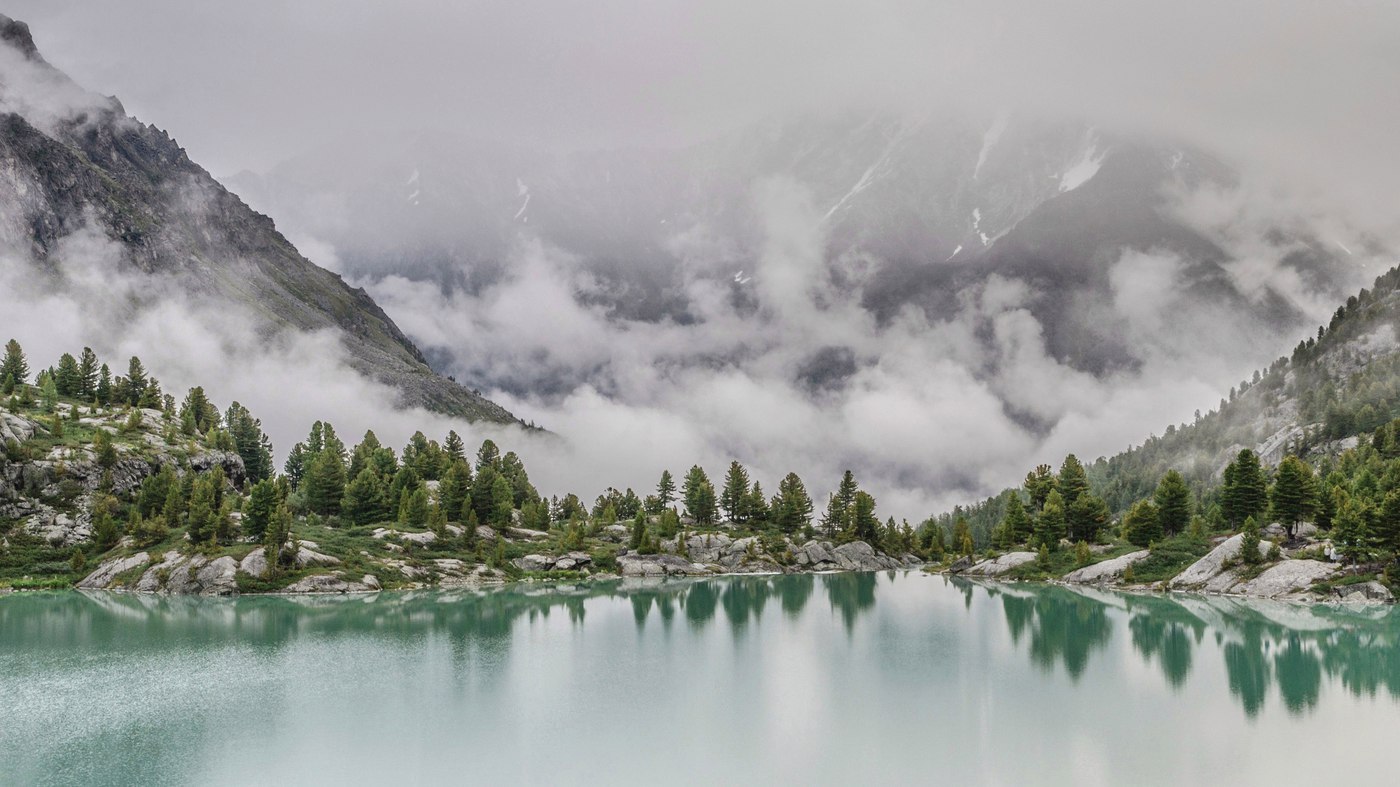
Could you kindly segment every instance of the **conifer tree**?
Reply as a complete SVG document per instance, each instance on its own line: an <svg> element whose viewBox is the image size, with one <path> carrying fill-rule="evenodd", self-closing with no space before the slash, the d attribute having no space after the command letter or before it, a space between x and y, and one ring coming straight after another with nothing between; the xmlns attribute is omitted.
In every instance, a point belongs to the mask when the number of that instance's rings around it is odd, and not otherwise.
<svg viewBox="0 0 1400 787"><path fill-rule="evenodd" d="M1312 469L1298 457L1289 454L1279 465L1275 482L1270 493L1270 503L1272 516L1285 526L1291 539L1298 524L1311 516L1316 509L1317 487Z"/></svg>
<svg viewBox="0 0 1400 787"><path fill-rule="evenodd" d="M512 524L514 506L513 501L513 492L509 483L503 476L497 475L491 490L492 514L491 524L499 530Z"/></svg>
<svg viewBox="0 0 1400 787"><path fill-rule="evenodd" d="M292 489L298 489L304 476L308 462L308 452L304 443L298 442L292 447L284 464L284 472ZM193 419L189 423L193 429Z"/></svg>
<svg viewBox="0 0 1400 787"><path fill-rule="evenodd" d="M1091 492L1082 493L1066 507L1065 514L1068 537L1072 540L1083 542L1091 542L1097 540L1102 529L1107 525L1110 514L1107 504L1104 500Z"/></svg>
<svg viewBox="0 0 1400 787"><path fill-rule="evenodd" d="M15 385L23 385L27 383L29 372L28 362L20 345L13 337L6 344L4 357L0 364L0 379L12 379Z"/></svg>
<svg viewBox="0 0 1400 787"><path fill-rule="evenodd" d="M1146 547L1162 539L1162 531L1159 508L1150 500L1140 500L1132 507L1124 517L1123 526L1126 538L1132 543L1140 547Z"/></svg>
<svg viewBox="0 0 1400 787"><path fill-rule="evenodd" d="M1065 506L1070 506L1082 495L1089 491L1087 476L1084 467L1074 454L1068 454L1064 460L1054 486L1060 491Z"/></svg>
<svg viewBox="0 0 1400 787"><path fill-rule="evenodd" d="M646 521L644 515L639 512L633 519L629 542L629 549L635 551L639 550L646 538Z"/></svg>
<svg viewBox="0 0 1400 787"><path fill-rule="evenodd" d="M97 384L95 389L94 396L98 404L105 407L111 403L112 399L112 379L109 367L105 363L101 365Z"/></svg>
<svg viewBox="0 0 1400 787"><path fill-rule="evenodd" d="M464 551L475 552L478 546L479 538L478 528L481 526L469 499L464 505L462 517L463 527L463 534L462 538Z"/></svg>
<svg viewBox="0 0 1400 787"><path fill-rule="evenodd" d="M1162 477L1154 494L1154 501L1162 534L1166 536L1171 536L1183 531L1190 522L1191 514L1190 491L1184 479L1177 470L1171 469Z"/></svg>
<svg viewBox="0 0 1400 787"><path fill-rule="evenodd" d="M1041 464L1028 474L1023 485L1029 497L1032 512L1039 513L1043 507L1051 491L1055 490L1055 478L1051 467L1046 464Z"/></svg>
<svg viewBox="0 0 1400 787"><path fill-rule="evenodd" d="M461 437L453 430L449 430L443 445L444 450L450 462L465 461L464 443Z"/></svg>
<svg viewBox="0 0 1400 787"><path fill-rule="evenodd" d="M276 507L270 519L264 535L263 544L268 567L267 571L269 575L274 576L278 573L283 562L287 543L290 537L292 518L285 502L280 502Z"/></svg>
<svg viewBox="0 0 1400 787"><path fill-rule="evenodd" d="M332 448L328 446L312 459L306 473L304 481L307 505L312 512L325 516L338 515L344 494L345 480L345 469L340 455Z"/></svg>
<svg viewBox="0 0 1400 787"><path fill-rule="evenodd" d="M251 537L258 542L262 541L278 502L275 487L272 481L266 479L256 482L251 488L248 500L243 510L242 524L245 534Z"/></svg>
<svg viewBox="0 0 1400 787"><path fill-rule="evenodd" d="M1257 565L1263 561L1263 557L1260 553L1261 542L1260 529L1254 516L1246 517L1242 530L1242 536L1240 556L1244 563L1251 565Z"/></svg>
<svg viewBox="0 0 1400 787"><path fill-rule="evenodd" d="M356 525L365 525L389 520L389 508L384 480L371 467L365 467L346 485L341 506L341 514L350 523Z"/></svg>
<svg viewBox="0 0 1400 787"><path fill-rule="evenodd" d="M403 491L406 496L400 506L398 522L401 526L420 528L426 526L429 512L429 502L426 488L420 484L416 489Z"/></svg>
<svg viewBox="0 0 1400 787"><path fill-rule="evenodd" d="M1221 490L1221 503L1224 516L1230 525L1238 527L1248 518L1262 516L1268 503L1266 478L1257 455L1249 449L1243 449L1225 470L1225 481Z"/></svg>
<svg viewBox="0 0 1400 787"><path fill-rule="evenodd" d="M108 495L101 495L94 499L91 514L92 538L103 551L116 545L120 537L120 531L113 515L113 510L117 505L116 500Z"/></svg>
<svg viewBox="0 0 1400 787"><path fill-rule="evenodd" d="M1369 560L1373 556L1372 541L1368 525L1368 512L1362 502L1351 497L1342 486L1332 488L1333 509L1336 511L1332 533L1332 539L1342 557L1353 564Z"/></svg>
<svg viewBox="0 0 1400 787"><path fill-rule="evenodd" d="M656 495L660 503L660 507L665 508L670 507L675 499L676 489L676 485L669 470L663 470L662 474L658 483Z"/></svg>
<svg viewBox="0 0 1400 787"><path fill-rule="evenodd" d="M205 543L213 537L217 512L214 486L206 475L195 479L190 500L186 528L190 541L195 544Z"/></svg>
<svg viewBox="0 0 1400 787"><path fill-rule="evenodd" d="M72 398L80 395L82 391L82 381L77 359L69 353L63 353L60 359L55 376L55 380L57 391L60 396Z"/></svg>
<svg viewBox="0 0 1400 787"><path fill-rule="evenodd" d="M737 461L732 461L728 470L720 497L720 505L729 521L737 523L747 522L747 506L750 496L750 480L746 469Z"/></svg>
<svg viewBox="0 0 1400 787"><path fill-rule="evenodd" d="M103 469L110 470L117 462L118 454L109 434L104 428L98 428L94 435L93 448L97 462Z"/></svg>
<svg viewBox="0 0 1400 787"><path fill-rule="evenodd" d="M98 361L96 355L90 347L84 347L79 360L79 395L87 401L91 401L97 396L98 370Z"/></svg>
<svg viewBox="0 0 1400 787"><path fill-rule="evenodd" d="M879 546L879 521L875 514L875 501L873 497L864 491L856 491L854 498L851 519L852 534L855 539L867 542L873 546Z"/></svg>
<svg viewBox="0 0 1400 787"><path fill-rule="evenodd" d="M1036 523L1036 540L1041 545L1052 551L1058 549L1060 541L1067 533L1063 498L1057 490L1051 489L1047 494Z"/></svg>
<svg viewBox="0 0 1400 787"><path fill-rule="evenodd" d="M1003 520L1003 527L1005 531L1005 538L1009 539L1009 544L1027 543L1032 535L1033 525L1018 494L1012 492L1008 497L1005 516Z"/></svg>
<svg viewBox="0 0 1400 787"><path fill-rule="evenodd" d="M795 473L789 473L779 483L778 493L774 498L770 514L771 518L781 532L790 536L809 525L814 508L813 502L807 492L799 476Z"/></svg>
<svg viewBox="0 0 1400 787"><path fill-rule="evenodd" d="M438 491L439 498L444 509L450 513L449 519L455 519L462 510L463 504L471 494L471 487L472 481L470 464L464 459L459 458L453 461L440 483Z"/></svg>
<svg viewBox="0 0 1400 787"><path fill-rule="evenodd" d="M127 402L133 406L139 406L148 384L146 372L142 363L138 357L132 356L129 361L129 366L126 378L127 384Z"/></svg>

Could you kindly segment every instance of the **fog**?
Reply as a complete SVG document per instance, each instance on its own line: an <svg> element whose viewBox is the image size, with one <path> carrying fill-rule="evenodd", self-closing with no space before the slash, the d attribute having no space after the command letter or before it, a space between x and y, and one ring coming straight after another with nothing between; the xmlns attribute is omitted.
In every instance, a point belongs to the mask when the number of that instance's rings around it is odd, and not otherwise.
<svg viewBox="0 0 1400 787"><path fill-rule="evenodd" d="M355 168L354 141L438 131L560 151L685 146L766 119L852 110L990 116L1007 109L1196 145L1231 162L1239 182L1172 195L1173 215L1230 253L1225 273L1247 300L1280 297L1306 321L1326 322L1337 295L1280 260L1278 229L1343 242L1353 265L1337 279L1357 286L1394 261L1384 250L1400 239L1400 186L1384 163L1400 159L1400 107L1393 84L1400 67L1400 7L1388 3L1188 2L1148 5L1076 0L1052 5L1005 0L982 3L680 2L519 3L331 2L209 4L143 0L119 4L18 0L6 12L30 23L41 53L87 88L118 95L134 115L169 131L213 173L264 172L304 151L335 146ZM1186 286L1191 261L1168 251L1127 251L1117 258L1091 309L1126 332L1138 364L1095 377L1053 356L1031 307L1042 294L1022 279L992 275L953 294L957 307L941 314L908 307L880 321L830 272L840 261L825 260L827 223L807 184L782 177L755 179L744 203L761 237L755 268L741 272L744 297L715 275L683 276L677 286L691 318L641 322L611 316L595 296L607 286L567 250L521 233L494 281L471 292L395 271L356 280L444 370L481 384L485 395L553 431L559 439L468 427L424 412L394 412L392 393L349 372L330 334L266 339L239 316L184 293L177 282L117 274L106 239L80 232L65 243L61 286L6 258L0 288L3 323L44 365L88 343L111 360L137 352L172 393L203 383L221 405L238 398L264 420L281 451L321 417L355 440L368 427L396 446L415 430L495 436L525 455L543 492L592 495L609 485L649 488L663 467L678 472L699 461L717 475L732 457L748 463L769 491L791 469L822 495L848 467L880 497L880 513L917 518L1015 482L1035 462L1112 453L1212 406L1231 385L1302 338L1265 331L1239 309L1203 301ZM335 243L273 216L308 258L337 270Z"/></svg>

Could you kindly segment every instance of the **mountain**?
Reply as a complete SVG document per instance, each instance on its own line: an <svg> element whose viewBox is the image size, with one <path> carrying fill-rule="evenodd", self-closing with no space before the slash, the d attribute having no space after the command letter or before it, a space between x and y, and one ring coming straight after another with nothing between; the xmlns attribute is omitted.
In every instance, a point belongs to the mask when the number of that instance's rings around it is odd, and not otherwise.
<svg viewBox="0 0 1400 787"><path fill-rule="evenodd" d="M508 411L430 369L423 355L363 290L349 287L340 277L307 261L264 215L255 212L196 165L167 133L128 116L118 99L90 94L42 58L25 24L0 16L0 211L0 247L51 273L61 264L60 242L78 231L95 229L120 247L122 271L172 278L189 292L237 303L265 321L259 332L270 336L282 331L310 332L331 329L338 333L353 366L362 374L397 388L401 405L417 406L470 419L509 423L515 420Z"/></svg>
<svg viewBox="0 0 1400 787"><path fill-rule="evenodd" d="M521 248L537 241L562 250L597 283L576 297L604 305L615 320L692 322L702 318L686 287L705 279L732 288L734 302L744 304L751 277L762 268L768 217L755 191L767 181L795 184L808 196L823 237L825 272L883 322L910 306L934 319L947 319L964 305L967 294L998 278L1024 282L1031 291L1026 307L1042 327L1048 350L1057 360L1098 376L1132 370L1149 358L1199 344L1196 337L1137 329L1117 309L1125 260L1157 278L1192 309L1194 323L1223 319L1253 362L1273 355L1276 339L1317 319L1315 303L1338 300L1361 284L1373 247L1351 238L1327 238L1297 216L1280 216L1243 231L1225 218L1194 216L1182 206L1193 193L1230 191L1240 185L1237 172L1208 153L1168 140L1113 134L1082 123L1049 122L1007 113L995 117L852 115L801 118L749 128L689 147L556 153L447 133L355 140L344 150L328 145L261 174L241 173L226 181L291 231L334 247L337 269L369 287L390 274L475 293L508 276Z"/></svg>
<svg viewBox="0 0 1400 787"><path fill-rule="evenodd" d="M1397 266L1340 304L1329 320L1285 355L1243 379L1213 411L1198 414L1193 422L1171 426L1123 452L1085 464L1093 491L1104 498L1113 513L1122 513L1137 501L1151 497L1161 478L1170 470L1177 470L1204 502L1215 499L1226 467L1244 448L1255 452L1266 467L1277 466L1288 454L1298 456L1327 471L1341 454L1365 442L1375 445L1387 461L1400 455L1394 423L1400 416L1400 270ZM947 527L960 515L965 515L978 542L985 544L992 528L1001 522L1009 491L937 519ZM1357 458L1346 469L1349 477L1370 460Z"/></svg>

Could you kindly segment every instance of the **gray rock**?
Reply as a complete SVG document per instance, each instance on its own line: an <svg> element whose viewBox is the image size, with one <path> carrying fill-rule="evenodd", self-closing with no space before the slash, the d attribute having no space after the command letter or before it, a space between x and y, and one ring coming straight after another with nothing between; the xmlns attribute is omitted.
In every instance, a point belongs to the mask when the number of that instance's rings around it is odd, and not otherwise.
<svg viewBox="0 0 1400 787"><path fill-rule="evenodd" d="M1202 589L1214 592L1225 592L1239 580L1234 570L1226 570L1226 563L1239 560L1243 534L1237 534L1227 539L1175 577L1171 582L1171 587L1185 589ZM1262 540L1259 546L1260 556L1266 556L1272 545Z"/></svg>
<svg viewBox="0 0 1400 787"><path fill-rule="evenodd" d="M995 577L1004 575L1018 567L1035 561L1038 555L1034 552L1024 551L1017 551L1005 554L991 560L984 560L973 565L964 571L966 575Z"/></svg>
<svg viewBox="0 0 1400 787"><path fill-rule="evenodd" d="M949 566L948 571L951 573L961 573L972 567L974 563L970 557L965 555L959 557Z"/></svg>
<svg viewBox="0 0 1400 787"><path fill-rule="evenodd" d="M332 566L341 564L340 559L315 551L313 542L300 541L295 557L295 563L300 569L314 566Z"/></svg>
<svg viewBox="0 0 1400 787"><path fill-rule="evenodd" d="M676 555L663 554L649 555L628 554L618 556L617 560L621 574L625 577L702 576L713 573L701 565L694 564Z"/></svg>
<svg viewBox="0 0 1400 787"><path fill-rule="evenodd" d="M1334 590L1340 598L1349 602L1359 601L1390 602L1394 600L1394 596L1389 589L1375 580L1369 582L1339 586Z"/></svg>
<svg viewBox="0 0 1400 787"><path fill-rule="evenodd" d="M1128 567L1150 556L1150 550L1139 550L1111 559L1077 569L1065 575L1064 581L1077 584L1096 584L1112 582L1121 578Z"/></svg>
<svg viewBox="0 0 1400 787"><path fill-rule="evenodd" d="M1335 565L1315 560L1285 560L1269 568L1253 579L1239 583L1232 588L1233 592L1249 596L1268 598L1286 595L1308 590L1315 582L1326 580L1334 576L1338 569Z"/></svg>
<svg viewBox="0 0 1400 787"><path fill-rule="evenodd" d="M239 564L239 571L254 577L261 577L266 573L268 566L265 548L260 547L251 551Z"/></svg>
<svg viewBox="0 0 1400 787"><path fill-rule="evenodd" d="M146 565L150 561L150 557L145 551L125 558L113 558L103 562L98 568L78 583L77 587L83 589L103 589L109 587L111 583L118 575L130 570Z"/></svg>
<svg viewBox="0 0 1400 787"><path fill-rule="evenodd" d="M349 582L338 576L328 574L308 576L284 588L281 592L288 594L337 594L371 592L379 588L373 588L362 582Z"/></svg>
<svg viewBox="0 0 1400 787"><path fill-rule="evenodd" d="M523 571L547 571L553 569L556 562L554 558L548 556L536 554L530 554L517 559L512 562Z"/></svg>
<svg viewBox="0 0 1400 787"><path fill-rule="evenodd" d="M238 592L236 578L238 563L232 556L222 556L210 562L198 570L196 574L196 580L199 586L198 594L206 596L221 596L234 595Z"/></svg>
<svg viewBox="0 0 1400 787"><path fill-rule="evenodd" d="M361 578L361 584L370 590L377 591L382 589L379 580L374 575L366 574Z"/></svg>
<svg viewBox="0 0 1400 787"><path fill-rule="evenodd" d="M899 563L892 558L878 553L868 544L862 541L853 541L839 546L832 550L832 554L841 569L855 571L872 571L896 568L900 567Z"/></svg>

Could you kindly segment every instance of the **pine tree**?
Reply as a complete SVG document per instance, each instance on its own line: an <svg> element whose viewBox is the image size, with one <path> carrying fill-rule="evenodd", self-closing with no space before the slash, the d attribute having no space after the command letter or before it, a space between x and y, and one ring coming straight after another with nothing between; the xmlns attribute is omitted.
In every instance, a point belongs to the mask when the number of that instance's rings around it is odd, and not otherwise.
<svg viewBox="0 0 1400 787"><path fill-rule="evenodd" d="M272 444L263 431L261 422L236 400L229 406L224 419L234 443L237 452L243 460L247 477L254 482L271 477L273 471Z"/></svg>
<svg viewBox="0 0 1400 787"><path fill-rule="evenodd" d="M1061 539L1066 536L1067 531L1063 498L1057 490L1051 489L1047 495L1036 522L1036 541L1051 551L1057 550Z"/></svg>
<svg viewBox="0 0 1400 787"><path fill-rule="evenodd" d="M1051 467L1046 464L1041 464L1028 474L1023 484L1025 489L1029 496L1032 512L1039 513L1043 507L1051 491L1055 490L1055 478Z"/></svg>
<svg viewBox="0 0 1400 787"><path fill-rule="evenodd" d="M133 406L139 406L148 384L146 372L139 358L133 355L129 361L129 365L127 377L127 403Z"/></svg>
<svg viewBox="0 0 1400 787"><path fill-rule="evenodd" d="M639 550L646 538L646 521L643 514L639 513L633 519L629 542L629 548L633 551Z"/></svg>
<svg viewBox="0 0 1400 787"><path fill-rule="evenodd" d="M79 395L87 401L91 401L97 396L98 368L98 360L92 349L85 346L82 351L79 363Z"/></svg>
<svg viewBox="0 0 1400 787"><path fill-rule="evenodd" d="M482 442L477 454L477 461L476 470L479 475L485 468L489 467L499 472L500 468L499 465L500 455L499 450L495 443L489 439Z"/></svg>
<svg viewBox="0 0 1400 787"><path fill-rule="evenodd" d="M463 527L462 541L464 550L468 552L475 552L478 546L479 540L478 528L481 526L475 512L468 500L464 505L462 517Z"/></svg>
<svg viewBox="0 0 1400 787"><path fill-rule="evenodd" d="M111 403L112 399L112 378L109 367L104 362L100 369L99 376L95 391L95 398L100 405L105 407Z"/></svg>
<svg viewBox="0 0 1400 787"><path fill-rule="evenodd" d="M1225 482L1221 490L1222 510L1227 522L1232 526L1238 527L1248 518L1262 516L1268 503L1266 478L1257 455L1249 449L1243 449L1225 471Z"/></svg>
<svg viewBox="0 0 1400 787"><path fill-rule="evenodd" d="M101 495L94 499L91 512L92 539L98 544L99 548L105 551L116 545L120 537L120 531L113 515L113 510L117 504L115 499L107 495Z"/></svg>
<svg viewBox="0 0 1400 787"><path fill-rule="evenodd" d="M245 533L256 541L261 542L266 532L277 503L276 489L272 481L265 479L255 483L251 488L248 499L243 511L242 525Z"/></svg>
<svg viewBox="0 0 1400 787"><path fill-rule="evenodd" d="M1005 515L1002 524L1004 531L1004 536L1008 541L1008 545L1027 543L1032 535L1033 525L1018 494L1013 491L1008 497Z"/></svg>
<svg viewBox="0 0 1400 787"><path fill-rule="evenodd" d="M1083 466L1074 454L1068 454L1064 460L1057 478L1055 486L1060 492L1066 506L1070 506L1082 495L1090 491L1086 473Z"/></svg>
<svg viewBox="0 0 1400 787"><path fill-rule="evenodd" d="M0 379L13 379L15 385L23 385L27 383L29 372L28 362L20 345L13 337L6 343L4 359L0 363Z"/></svg>
<svg viewBox="0 0 1400 787"><path fill-rule="evenodd" d="M452 462L465 461L464 444L462 439L454 430L450 430L447 435L443 447L448 459Z"/></svg>
<svg viewBox="0 0 1400 787"><path fill-rule="evenodd" d="M317 454L308 467L304 481L307 505L312 512L325 516L335 515L339 513L345 485L345 469L340 455L328 446Z"/></svg>
<svg viewBox="0 0 1400 787"><path fill-rule="evenodd" d="M309 455L304 443L298 442L292 447L284 464L284 472L292 488L297 489L304 477L309 459ZM190 422L190 434L193 430L193 418Z"/></svg>
<svg viewBox="0 0 1400 787"><path fill-rule="evenodd" d="M1190 491L1184 479L1178 471L1171 469L1162 477L1154 494L1154 503L1157 509L1160 526L1163 535L1170 536L1182 532L1190 522L1191 514Z"/></svg>
<svg viewBox="0 0 1400 787"><path fill-rule="evenodd" d="M851 470L845 470L836 492L836 499L842 511L852 512L856 494L860 490ZM850 526L850 515L848 513L846 527Z"/></svg>
<svg viewBox="0 0 1400 787"><path fill-rule="evenodd" d="M676 489L676 485L669 470L663 470L662 474L658 483L656 495L660 503L660 507L665 508L670 507L675 499Z"/></svg>
<svg viewBox="0 0 1400 787"><path fill-rule="evenodd" d="M94 433L93 449L98 465L103 468L109 470L115 465L118 459L118 454L110 436L106 429L98 427Z"/></svg>
<svg viewBox="0 0 1400 787"><path fill-rule="evenodd" d="M790 536L810 524L814 506L799 476L794 473L789 473L779 483L778 493L775 497L770 512L771 518L781 532Z"/></svg>
<svg viewBox="0 0 1400 787"><path fill-rule="evenodd" d="M1090 492L1084 492L1068 505L1065 512L1067 534L1072 541L1090 542L1098 540L1101 530L1107 525L1110 514L1107 504L1103 499Z"/></svg>
<svg viewBox="0 0 1400 787"><path fill-rule="evenodd" d="M1294 534L1297 524L1311 516L1316 509L1317 485L1312 469L1298 457L1289 454L1279 465L1275 482L1270 494L1271 515L1286 526L1290 539Z"/></svg>
<svg viewBox="0 0 1400 787"><path fill-rule="evenodd" d="M747 506L750 495L750 480L746 469L737 461L732 461L728 470L720 497L720 505L729 521L737 523L743 523L747 521Z"/></svg>
<svg viewBox="0 0 1400 787"><path fill-rule="evenodd" d="M1244 563L1251 565L1256 565L1262 562L1263 557L1260 553L1261 538L1260 529L1255 518L1251 516L1246 518L1242 530L1242 536L1240 556Z"/></svg>
<svg viewBox="0 0 1400 787"><path fill-rule="evenodd" d="M1333 505L1336 512L1332 534L1332 538L1338 552L1347 560L1353 564L1366 561L1374 557L1368 523L1368 514L1363 503L1351 497L1341 486L1334 488L1332 495Z"/></svg>
<svg viewBox="0 0 1400 787"><path fill-rule="evenodd" d="M185 505L186 497L181 483L177 481L169 485L161 510L167 524L171 527L180 527L185 511Z"/></svg>
<svg viewBox="0 0 1400 787"><path fill-rule="evenodd" d="M1150 500L1140 500L1132 507L1124 517L1123 526L1126 537L1131 543L1140 547L1146 547L1162 539L1162 531L1159 508Z"/></svg>
<svg viewBox="0 0 1400 787"><path fill-rule="evenodd" d="M503 476L497 475L491 491L492 511L491 525L499 531L512 524L514 505L513 491L510 484Z"/></svg>
<svg viewBox="0 0 1400 787"><path fill-rule="evenodd" d="M195 544L205 543L213 537L217 512L214 486L206 475L195 480L189 506L186 528L190 541Z"/></svg>
<svg viewBox="0 0 1400 787"><path fill-rule="evenodd" d="M385 481L371 467L365 467L345 487L341 507L341 514L350 524L363 525L386 521L390 518ZM460 500L457 508L460 510Z"/></svg>
<svg viewBox="0 0 1400 787"><path fill-rule="evenodd" d="M879 544L879 521L875 514L875 501L873 497L864 491L856 491L854 498L851 519L851 532L854 539L864 541L874 546Z"/></svg>
<svg viewBox="0 0 1400 787"><path fill-rule="evenodd" d="M77 359L69 353L63 353L60 359L55 376L57 391L60 396L71 398L81 395L82 391L82 381Z"/></svg>
<svg viewBox="0 0 1400 787"><path fill-rule="evenodd" d="M269 575L274 576L279 572L286 553L286 546L291 534L291 515L284 501L277 505L270 519L264 535L263 544L268 567L267 571Z"/></svg>
<svg viewBox="0 0 1400 787"><path fill-rule="evenodd" d="M447 518L446 513L439 502L433 502L429 509L427 520L428 528L436 535L439 540L445 539L447 532Z"/></svg>
<svg viewBox="0 0 1400 787"><path fill-rule="evenodd" d="M429 511L429 502L426 488L421 484L413 490L404 490L403 501L400 505L398 521L401 526L419 528L426 527Z"/></svg>
<svg viewBox="0 0 1400 787"><path fill-rule="evenodd" d="M471 494L471 487L472 481L470 464L464 459L455 459L451 464L440 483L438 491L439 498L444 509L451 514L450 519L455 519L458 513L462 511L463 504Z"/></svg>

